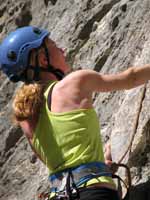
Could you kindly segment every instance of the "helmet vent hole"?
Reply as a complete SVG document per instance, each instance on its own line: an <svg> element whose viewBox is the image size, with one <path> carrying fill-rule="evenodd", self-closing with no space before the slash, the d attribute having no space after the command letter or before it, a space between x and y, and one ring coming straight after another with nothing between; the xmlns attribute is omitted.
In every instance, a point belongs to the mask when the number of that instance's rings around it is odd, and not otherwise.
<svg viewBox="0 0 150 200"><path fill-rule="evenodd" d="M41 34L41 30L39 28L35 27L33 27L33 32L39 35Z"/></svg>
<svg viewBox="0 0 150 200"><path fill-rule="evenodd" d="M8 59L13 60L11 61L16 61L17 57L16 53L15 52L10 50L7 55Z"/></svg>

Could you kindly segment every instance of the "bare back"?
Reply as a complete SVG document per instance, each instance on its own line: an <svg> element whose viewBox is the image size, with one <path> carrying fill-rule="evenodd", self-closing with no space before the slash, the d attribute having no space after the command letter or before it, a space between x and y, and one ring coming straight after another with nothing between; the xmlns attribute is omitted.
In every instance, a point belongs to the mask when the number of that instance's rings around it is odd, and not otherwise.
<svg viewBox="0 0 150 200"><path fill-rule="evenodd" d="M56 113L67 112L78 109L83 109L92 108L92 92L91 92L88 90L86 90L79 75L80 75L80 72L74 72L70 74L61 81L60 81L54 86L51 98L51 111Z"/></svg>

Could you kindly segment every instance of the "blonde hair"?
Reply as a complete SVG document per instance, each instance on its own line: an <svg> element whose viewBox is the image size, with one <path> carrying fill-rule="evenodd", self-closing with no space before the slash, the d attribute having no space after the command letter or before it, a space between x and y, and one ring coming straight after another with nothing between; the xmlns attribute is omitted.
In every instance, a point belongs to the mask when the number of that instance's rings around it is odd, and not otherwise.
<svg viewBox="0 0 150 200"><path fill-rule="evenodd" d="M14 120L16 123L20 121L33 119L33 117L37 117L40 111L41 106L42 108L43 98L43 94L45 86L44 84L34 83L30 83L32 84L25 84L20 88L17 91L14 97L12 106L13 112L13 116Z"/></svg>

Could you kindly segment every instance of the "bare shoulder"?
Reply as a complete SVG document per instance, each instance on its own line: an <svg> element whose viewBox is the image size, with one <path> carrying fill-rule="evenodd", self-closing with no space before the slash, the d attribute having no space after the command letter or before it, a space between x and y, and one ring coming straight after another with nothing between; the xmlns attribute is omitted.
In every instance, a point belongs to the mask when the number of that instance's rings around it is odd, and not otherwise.
<svg viewBox="0 0 150 200"><path fill-rule="evenodd" d="M91 100L91 96L85 88L85 84L84 86L83 81L84 74L86 73L86 70L78 70L80 71L73 72L66 76L63 80L58 82L54 87L52 94L52 100L51 105L52 111L57 112L61 112L70 111L74 109L84 108L91 107L92 105Z"/></svg>
<svg viewBox="0 0 150 200"><path fill-rule="evenodd" d="M88 78L89 74L93 73L93 70L77 70L79 71L72 72L69 74L61 81L57 84L57 88L62 87L60 88L64 87L65 87L65 88L69 86L69 87L80 86L78 87L84 86L83 82L85 82L87 76Z"/></svg>
<svg viewBox="0 0 150 200"><path fill-rule="evenodd" d="M89 82L87 77L88 77L90 73L92 73L93 70L79 70L74 72L73 72L69 74L62 80L57 83L54 90L60 94L63 95L67 95L69 97L75 97L73 96L78 95L78 97L87 95L88 93L89 95L89 91L91 91L89 87L86 86L88 85L87 83Z"/></svg>

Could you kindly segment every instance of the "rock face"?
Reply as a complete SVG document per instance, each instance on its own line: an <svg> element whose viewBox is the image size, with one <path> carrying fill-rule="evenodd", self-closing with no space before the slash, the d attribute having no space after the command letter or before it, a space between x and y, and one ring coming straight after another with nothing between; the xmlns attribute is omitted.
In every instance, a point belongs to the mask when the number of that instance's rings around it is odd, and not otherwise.
<svg viewBox="0 0 150 200"><path fill-rule="evenodd" d="M142 65L150 62L150 0L64 0L6 0L4 1L0 0L0 40L9 32L18 27L29 25L36 25L48 29L51 33L51 38L55 40L60 46L67 48L67 57L71 65L75 68L79 67L92 69L102 73L115 73L134 65ZM149 110L150 104L150 84L148 83L135 89L116 92L95 94L94 99L94 103L97 113L100 118L103 140L105 141L110 137L113 158L116 162L120 161L129 165L132 174L133 186L131 193L131 200L150 200L150 114ZM12 124L10 119L11 101L14 92L18 85L10 83L2 73L0 75L0 181L0 200L32 200L37 199L37 194L41 191L48 189L47 171L41 162L33 158L30 148L20 129L16 128Z"/></svg>

